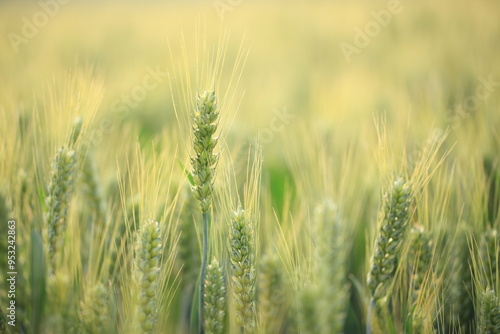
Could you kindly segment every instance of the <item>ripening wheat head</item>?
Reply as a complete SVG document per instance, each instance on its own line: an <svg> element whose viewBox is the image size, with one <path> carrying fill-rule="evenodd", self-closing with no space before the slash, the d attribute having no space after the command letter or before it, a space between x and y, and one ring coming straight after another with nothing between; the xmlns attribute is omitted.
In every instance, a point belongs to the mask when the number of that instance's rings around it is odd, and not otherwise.
<svg viewBox="0 0 500 334"><path fill-rule="evenodd" d="M498 237L497 230L489 227L483 233L481 237L480 248L480 254L482 265L483 264L488 286L497 288L498 267L499 263L499 251L500 241Z"/></svg>
<svg viewBox="0 0 500 334"><path fill-rule="evenodd" d="M480 303L481 311L480 315L479 334L489 334L500 333L500 304L494 290L488 289L483 292L480 299Z"/></svg>
<svg viewBox="0 0 500 334"><path fill-rule="evenodd" d="M236 323L239 327L241 332L246 333L253 333L255 326L255 282L256 278L255 263L254 232L251 218L247 216L244 210L239 208L234 214L229 227L229 256L231 264L231 275L234 304L234 308L236 312Z"/></svg>
<svg viewBox="0 0 500 334"><path fill-rule="evenodd" d="M208 212L212 201L213 191L213 178L218 157L213 151L217 143L217 139L213 137L217 129L217 119L219 115L217 107L215 92L206 91L198 96L196 106L193 115L194 120L193 129L193 144L195 155L191 158L192 168L192 175L194 183L193 189L194 195L200 202L201 210L203 214Z"/></svg>
<svg viewBox="0 0 500 334"><path fill-rule="evenodd" d="M322 333L338 333L342 331L344 323L344 319L347 312L346 306L348 297L347 274L347 262L349 251L349 246L345 240L348 240L345 228L345 223L336 205L332 202L327 200L317 206L314 213L314 217L317 233L318 244L315 246L319 248L317 263L317 270L319 290L319 299L317 304L319 320Z"/></svg>
<svg viewBox="0 0 500 334"><path fill-rule="evenodd" d="M421 226L414 226L410 231L410 244L408 256L408 260L410 261L410 270L412 277L412 288L414 293L418 293L423 283L425 277L431 265L433 253L432 241L432 237L430 232L426 230Z"/></svg>
<svg viewBox="0 0 500 334"><path fill-rule="evenodd" d="M95 333L109 333L112 325L112 320L110 314L110 295L109 290L103 283L98 283L90 287L84 293L83 299L80 303L79 314L80 328L81 332L90 334Z"/></svg>
<svg viewBox="0 0 500 334"><path fill-rule="evenodd" d="M137 320L142 333L152 333L156 322L157 312L158 277L160 270L160 263L162 248L160 236L160 230L157 222L153 220L147 220L138 232L138 236L137 247L135 257L135 270L136 280L139 285L139 289L138 302L136 311Z"/></svg>
<svg viewBox="0 0 500 334"><path fill-rule="evenodd" d="M370 270L368 276L368 285L372 298L377 299L384 297L388 287L392 282L397 266L397 262L400 249L404 241L405 236L410 216L411 192L409 183L403 179L400 178L393 182L392 186L389 192L384 196L383 201L382 225L380 226L372 258Z"/></svg>
<svg viewBox="0 0 500 334"><path fill-rule="evenodd" d="M51 165L50 179L48 187L48 195L46 199L47 208L46 219L46 232L47 238L49 259L53 270L60 252L64 243L64 235L67 225L67 215L72 194L76 171L77 153L74 148L77 139L81 131L81 119L77 119L74 124L70 133L69 144L59 148Z"/></svg>
<svg viewBox="0 0 500 334"><path fill-rule="evenodd" d="M219 334L223 333L226 308L226 290L223 270L216 258L215 257L207 268L204 287L204 305L203 309L204 315L203 319L204 323L203 327L206 334Z"/></svg>

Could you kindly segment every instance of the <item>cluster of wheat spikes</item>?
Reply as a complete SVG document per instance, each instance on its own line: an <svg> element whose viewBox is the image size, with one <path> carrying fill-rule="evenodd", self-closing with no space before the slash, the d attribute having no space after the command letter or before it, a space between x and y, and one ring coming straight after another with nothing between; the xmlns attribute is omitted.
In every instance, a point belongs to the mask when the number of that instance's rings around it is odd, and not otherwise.
<svg viewBox="0 0 500 334"><path fill-rule="evenodd" d="M246 137L236 118L227 129L230 99L217 80L194 88L217 87L197 94L191 85L171 88L189 90L183 110L191 125L168 123L159 132L149 133L132 118L98 118L102 88L95 76L76 71L58 83L26 113L0 106L0 277L13 270L6 255L13 245L6 238L9 220L16 220L16 326L9 325L9 281L0 280L0 333L100 333L260 334L303 333L435 334L500 333L500 133L489 124L500 124L499 115L477 116L467 128L430 133L422 122L406 129L401 115L363 125L369 130L347 140L345 128L326 122L297 122L273 137L276 143L262 147L260 138ZM96 141L96 121L113 120L103 141ZM474 137L473 127L491 135ZM471 142L467 145L454 145L462 136ZM184 150L179 143L189 142Z"/></svg>

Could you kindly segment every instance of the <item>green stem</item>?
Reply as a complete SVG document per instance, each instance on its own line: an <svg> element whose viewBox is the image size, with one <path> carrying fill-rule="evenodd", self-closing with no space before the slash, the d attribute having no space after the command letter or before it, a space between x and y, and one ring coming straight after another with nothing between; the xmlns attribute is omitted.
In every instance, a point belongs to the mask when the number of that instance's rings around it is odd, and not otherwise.
<svg viewBox="0 0 500 334"><path fill-rule="evenodd" d="M375 303L373 296L370 300L367 317L366 326L366 334L371 334L371 325L373 308Z"/></svg>
<svg viewBox="0 0 500 334"><path fill-rule="evenodd" d="M203 310L204 288L204 280L206 272L208 253L208 227L210 218L208 213L203 213L202 216L202 258L200 274L199 289L200 293L199 294L199 303L198 307L199 316L198 314L199 324L199 333L203 334Z"/></svg>

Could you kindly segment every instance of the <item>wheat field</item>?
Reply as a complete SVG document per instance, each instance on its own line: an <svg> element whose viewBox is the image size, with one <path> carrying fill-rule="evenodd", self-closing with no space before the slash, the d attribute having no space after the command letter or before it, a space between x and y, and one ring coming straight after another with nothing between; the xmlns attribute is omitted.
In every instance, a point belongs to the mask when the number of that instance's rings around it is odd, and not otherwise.
<svg viewBox="0 0 500 334"><path fill-rule="evenodd" d="M500 333L500 28L498 0L433 2L429 0L351 1L250 0L128 1L41 0L0 2L0 118L0 333L312 333Z"/></svg>

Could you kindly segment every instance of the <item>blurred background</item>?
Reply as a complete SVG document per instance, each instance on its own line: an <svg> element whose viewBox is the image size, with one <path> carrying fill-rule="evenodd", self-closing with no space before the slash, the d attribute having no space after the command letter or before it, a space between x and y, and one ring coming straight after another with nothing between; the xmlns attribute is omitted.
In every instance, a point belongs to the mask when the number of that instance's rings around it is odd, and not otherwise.
<svg viewBox="0 0 500 334"><path fill-rule="evenodd" d="M143 139L150 138L175 123L174 103L187 72L193 76L202 61L217 50L224 49L225 59L223 66L206 65L219 69L220 88L233 99L222 104L223 112L231 115L226 137L230 142L233 135L246 140L260 135L264 137L267 165L280 153L281 136L294 133L297 124L308 122L331 129L345 139L374 140L368 134L374 132L373 116L384 112L389 122L416 122L415 129L423 129L424 138L433 127L446 128L453 119L450 115L485 81L490 81L488 98L471 101L471 108L492 108L498 92L494 90L500 80L500 23L498 19L500 4L494 0L466 1L395 0L391 1L256 1L252 0L176 1L117 1L41 0L37 1L0 1L0 103L4 108L29 112L43 99L42 91L57 75L79 68L87 68L103 82L104 92L96 120L110 115L115 125L116 114L120 113L119 122L139 123ZM150 83L151 89L138 88L152 70L159 76ZM272 133L268 131L274 117L284 114L289 116L277 122ZM192 79L190 94L206 87ZM135 92L132 101L126 101Z"/></svg>

